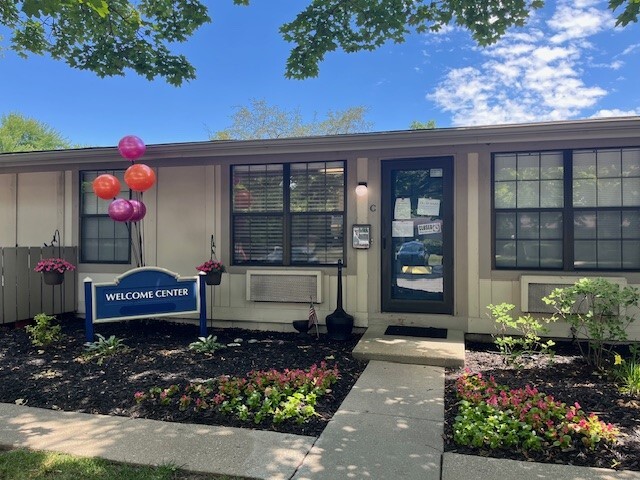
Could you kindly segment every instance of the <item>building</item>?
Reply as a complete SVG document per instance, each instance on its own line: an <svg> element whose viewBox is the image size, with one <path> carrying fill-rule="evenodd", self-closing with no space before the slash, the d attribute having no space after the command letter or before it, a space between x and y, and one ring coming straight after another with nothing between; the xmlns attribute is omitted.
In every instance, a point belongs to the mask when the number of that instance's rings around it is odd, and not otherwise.
<svg viewBox="0 0 640 480"><path fill-rule="evenodd" d="M586 276L605 276L630 285L640 285L640 117L621 118L247 141L223 141L151 145L139 161L155 169L157 184L142 196L148 210L143 227L146 264L160 266L183 275L196 275L195 267L210 257L211 237L215 240L216 256L229 267L221 285L210 290L209 317L224 325L289 329L292 320L306 318L310 296L315 300L320 320L336 308L337 260L344 260L344 306L360 328L383 323L400 323L452 328L474 333L494 332L486 307L491 303L511 302L522 311L543 311L539 293ZM114 147L0 154L0 247L43 245L57 228L63 245L79 246L78 278L106 282L135 265L126 224L116 224L107 216L107 202L94 197L90 183L100 173L122 174L129 164ZM554 325L554 335L568 335L567 325ZM628 331L633 338L640 339L640 321ZM83 294L79 291L78 312L84 312Z"/></svg>

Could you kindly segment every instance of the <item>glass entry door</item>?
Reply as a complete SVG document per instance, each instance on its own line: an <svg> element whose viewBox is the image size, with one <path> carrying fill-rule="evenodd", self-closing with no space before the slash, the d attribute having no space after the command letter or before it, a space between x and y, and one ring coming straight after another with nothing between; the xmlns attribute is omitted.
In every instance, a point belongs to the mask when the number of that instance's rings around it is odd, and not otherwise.
<svg viewBox="0 0 640 480"><path fill-rule="evenodd" d="M382 165L382 304L382 310L392 312L437 313L453 314L453 170L451 157L428 158L384 161Z"/></svg>

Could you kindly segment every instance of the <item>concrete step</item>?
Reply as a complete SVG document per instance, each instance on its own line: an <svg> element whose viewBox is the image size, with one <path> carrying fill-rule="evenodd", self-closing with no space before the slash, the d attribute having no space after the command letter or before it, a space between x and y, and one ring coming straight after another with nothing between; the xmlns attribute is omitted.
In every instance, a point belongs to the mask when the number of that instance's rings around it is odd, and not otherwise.
<svg viewBox="0 0 640 480"><path fill-rule="evenodd" d="M445 367L456 367L463 366L465 355L464 331L447 329L448 334L446 339L385 335L386 325L379 325L368 328L361 339L352 352L354 358L365 360L375 360L399 363Z"/></svg>

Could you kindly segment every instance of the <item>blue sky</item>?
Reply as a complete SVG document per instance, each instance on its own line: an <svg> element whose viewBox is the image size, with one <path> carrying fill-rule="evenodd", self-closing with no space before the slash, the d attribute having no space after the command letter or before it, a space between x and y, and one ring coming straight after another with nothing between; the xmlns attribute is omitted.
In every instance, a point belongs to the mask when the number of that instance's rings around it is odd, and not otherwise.
<svg viewBox="0 0 640 480"><path fill-rule="evenodd" d="M447 28L437 34L413 34L404 44L389 44L376 51L352 54L330 53L321 65L319 78L287 81L283 73L290 46L279 37L278 26L292 19L304 3L281 0L257 1L249 7L237 7L229 2L208 2L213 22L198 30L189 42L176 46L196 66L198 78L176 89L160 79L150 82L131 73L126 76L101 79L89 72L78 71L44 57L19 58L6 49L0 57L0 113L17 112L50 124L73 143L88 146L114 146L123 135L135 134L148 144L207 140L209 132L229 127L234 107L248 105L252 97L289 110L299 108L305 119L357 105L369 107L367 116L375 131L407 129L412 120L435 120L438 127L498 124L640 114L640 64L640 26L614 27L614 16L606 7L606 2L587 0L547 2L546 8L536 13L526 27L511 31L501 42L489 48L478 48L463 29Z"/></svg>

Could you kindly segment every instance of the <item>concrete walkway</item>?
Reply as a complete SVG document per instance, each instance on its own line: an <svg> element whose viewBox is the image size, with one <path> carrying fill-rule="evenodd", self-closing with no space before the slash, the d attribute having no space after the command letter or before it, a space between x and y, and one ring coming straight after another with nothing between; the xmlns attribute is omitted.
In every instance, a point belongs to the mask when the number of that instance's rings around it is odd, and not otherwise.
<svg viewBox="0 0 640 480"><path fill-rule="evenodd" d="M372 479L409 479L436 480L440 478L440 460L443 450L444 386L444 370L438 367L371 361L337 412L327 426L293 478L297 480L318 479L367 478Z"/></svg>
<svg viewBox="0 0 640 480"><path fill-rule="evenodd" d="M49 450L139 464L172 463L189 470L263 479L370 479L401 479L432 480L489 479L514 480L531 479L576 480L640 480L640 473L512 461L443 453L444 385L444 370L440 367L371 361L323 433L317 438L243 429L172 423L141 419L62 412L0 403L0 446Z"/></svg>

